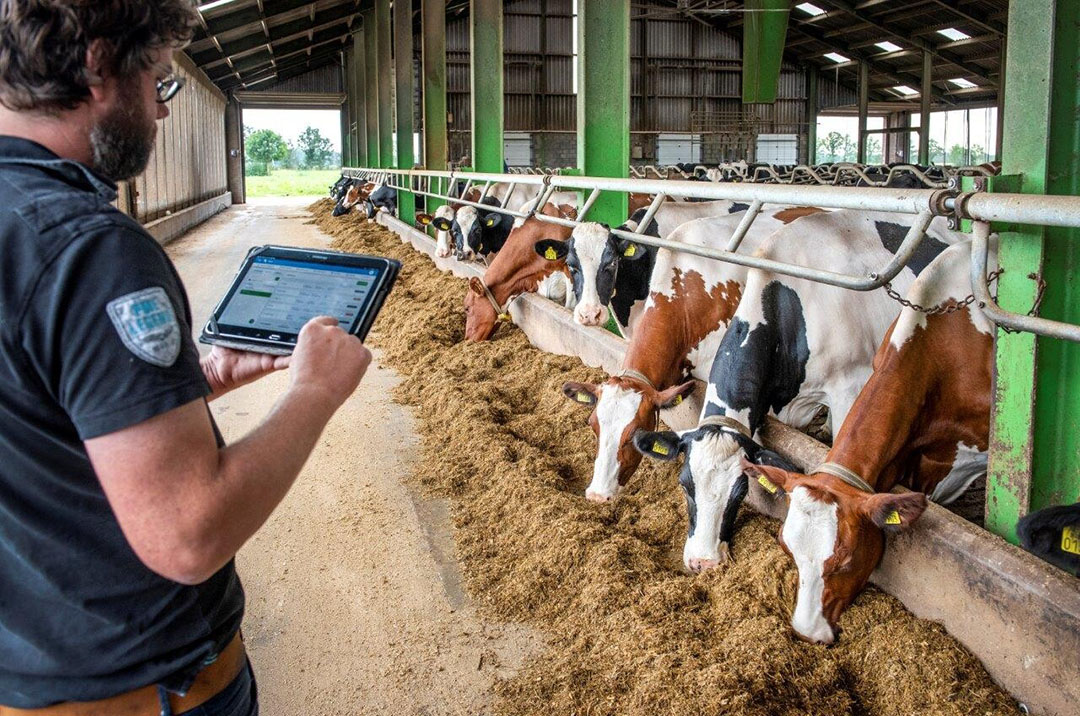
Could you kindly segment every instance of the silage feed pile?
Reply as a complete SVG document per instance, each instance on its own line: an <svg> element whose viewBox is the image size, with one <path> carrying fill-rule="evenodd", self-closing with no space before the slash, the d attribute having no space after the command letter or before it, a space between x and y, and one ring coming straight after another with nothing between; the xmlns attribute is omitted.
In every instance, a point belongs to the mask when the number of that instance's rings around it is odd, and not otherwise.
<svg viewBox="0 0 1080 716"><path fill-rule="evenodd" d="M502 324L490 342L463 343L465 282L441 271L388 230L354 216L332 219L328 199L311 206L319 227L333 236L335 249L388 256L401 260L405 266L369 341L383 351L384 361L406 378L394 397L416 408L422 449L415 475L424 486L451 500L459 558L471 595L491 617L530 623L546 635L549 648L514 677L497 685L496 711L503 714L750 714L1017 714L1014 701L991 681L981 664L938 625L912 617L896 599L869 588L841 619L842 636L835 647L812 646L795 639L788 624L796 593L796 569L775 541L778 523L742 509L731 565L694 577L680 568L686 518L675 466L646 461L615 504L597 506L583 500L583 489L591 475L595 438L586 423L587 411L567 401L558 389L565 380L599 380L603 375L572 357L553 356L533 348L519 329Z"/></svg>

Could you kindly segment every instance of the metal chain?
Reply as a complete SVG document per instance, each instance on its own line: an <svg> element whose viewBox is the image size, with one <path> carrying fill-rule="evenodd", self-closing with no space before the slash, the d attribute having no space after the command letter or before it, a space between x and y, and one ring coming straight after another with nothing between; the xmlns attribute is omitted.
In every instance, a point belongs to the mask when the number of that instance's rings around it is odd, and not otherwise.
<svg viewBox="0 0 1080 716"><path fill-rule="evenodd" d="M892 288L891 283L887 282L883 286L888 296L903 306L928 315L939 315L948 314L966 308L976 300L973 293L960 301L955 303L930 307L925 307L907 300ZM988 284L992 282L1003 273L1005 269L998 269L988 275L987 280Z"/></svg>

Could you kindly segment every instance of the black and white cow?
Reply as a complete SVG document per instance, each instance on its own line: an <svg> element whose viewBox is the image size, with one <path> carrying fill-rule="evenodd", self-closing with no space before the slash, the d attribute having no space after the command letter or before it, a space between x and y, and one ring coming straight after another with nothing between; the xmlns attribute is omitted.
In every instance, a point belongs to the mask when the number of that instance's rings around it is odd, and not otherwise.
<svg viewBox="0 0 1080 716"><path fill-rule="evenodd" d="M587 222L575 228L569 241L543 240L537 243L535 251L542 256L554 256L554 260L564 260L569 269L577 303L573 316L578 324L593 326L602 325L606 320L609 305L622 334L629 338L649 295L649 287L658 249L615 236L607 225L594 222ZM674 203L662 205L646 228L640 230L639 226L648 209L639 209L619 228L661 238L668 238L679 226L696 219L732 214L746 210L749 205L728 201L711 201L696 203Z"/></svg>
<svg viewBox="0 0 1080 716"><path fill-rule="evenodd" d="M1017 532L1023 548L1058 567L1080 577L1080 503L1076 504L1052 506L1029 514L1022 518L1017 525Z"/></svg>
<svg viewBox="0 0 1080 716"><path fill-rule="evenodd" d="M514 224L514 217L510 215L466 205L459 208L456 213L455 226L450 229L454 241L455 255L459 260L472 260L479 256L485 256L498 252L505 243ZM491 207L501 207L500 199L492 196L484 196L479 203Z"/></svg>
<svg viewBox="0 0 1080 716"><path fill-rule="evenodd" d="M842 424L873 369L873 359L881 341L900 308L883 290L862 293L752 268L748 273L743 297L717 349L710 372L701 424L719 421L729 423L677 433L653 433L638 435L634 444L645 456L671 459L648 449L653 442L679 446L669 454L684 453L690 525L683 560L692 572L713 567L725 559L739 505L746 494L746 478L739 462L744 452L755 462L749 437L758 431L769 414L803 430L823 406L828 406L831 433ZM757 254L779 261L857 275L868 275L891 260L915 217L908 215L851 211L812 214L775 232L764 243ZM948 230L944 217L933 220L917 253L891 284L905 294L918 275L947 247L965 236Z"/></svg>
<svg viewBox="0 0 1080 716"><path fill-rule="evenodd" d="M373 220L380 210L386 211L392 215L396 215L397 211L397 190L385 184L376 184L364 201L365 213L369 220Z"/></svg>
<svg viewBox="0 0 1080 716"><path fill-rule="evenodd" d="M330 188L329 196L335 203L340 201L349 187L352 183L352 179L346 176L341 176Z"/></svg>

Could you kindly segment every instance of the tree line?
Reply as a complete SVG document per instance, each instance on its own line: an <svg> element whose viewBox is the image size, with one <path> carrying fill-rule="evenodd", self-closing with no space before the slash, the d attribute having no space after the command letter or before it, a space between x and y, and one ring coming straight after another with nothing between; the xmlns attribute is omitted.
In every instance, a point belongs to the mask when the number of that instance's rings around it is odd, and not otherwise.
<svg viewBox="0 0 1080 716"><path fill-rule="evenodd" d="M948 149L932 138L929 142L929 155L931 164L961 166L981 163L990 157L982 145L972 144L969 152L962 144L955 144ZM818 138L816 160L820 163L845 162L857 162L857 140L852 136L834 131ZM871 136L867 141L867 163L882 163L882 146L879 138ZM917 144L915 144L912 156L917 156Z"/></svg>
<svg viewBox="0 0 1080 716"><path fill-rule="evenodd" d="M295 145L270 129L254 130L246 125L244 129L245 147L245 173L249 176L267 176L273 168L296 169L332 169L340 166L340 154L333 151L331 141L322 135L318 129L309 126L300 135Z"/></svg>

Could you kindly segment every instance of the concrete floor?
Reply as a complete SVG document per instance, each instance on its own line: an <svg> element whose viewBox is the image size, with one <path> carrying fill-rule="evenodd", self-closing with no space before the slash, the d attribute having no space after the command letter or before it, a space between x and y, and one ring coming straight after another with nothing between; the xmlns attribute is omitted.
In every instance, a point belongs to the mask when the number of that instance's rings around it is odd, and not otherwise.
<svg viewBox="0 0 1080 716"><path fill-rule="evenodd" d="M418 444L411 412L389 401L389 392L400 378L380 365L379 353L356 393L335 416L287 498L236 558L249 605L243 628L259 686L263 714L477 714L489 711L491 683L516 668L539 646L535 636L519 627L482 621L462 589L445 501L425 498L405 483ZM206 320L251 245L271 243L325 248L328 238L312 225L304 208L312 199L262 200L228 210L167 247L187 286L196 327ZM257 425L287 387L289 377L282 372L213 402L213 414L227 440L235 440Z"/></svg>

